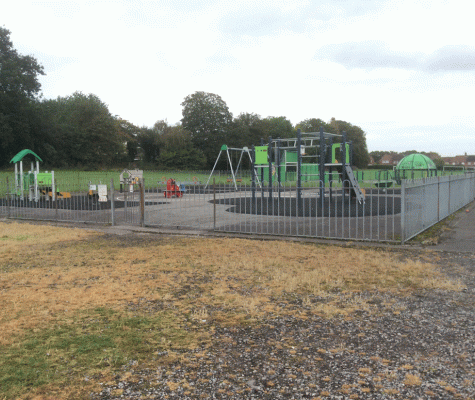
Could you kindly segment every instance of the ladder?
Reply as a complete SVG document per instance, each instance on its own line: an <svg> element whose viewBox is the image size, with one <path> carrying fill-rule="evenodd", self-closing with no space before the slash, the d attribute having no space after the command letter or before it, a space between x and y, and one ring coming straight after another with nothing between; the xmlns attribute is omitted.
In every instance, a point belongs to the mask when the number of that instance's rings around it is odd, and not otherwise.
<svg viewBox="0 0 475 400"><path fill-rule="evenodd" d="M360 204L361 204L362 200L364 203L365 199L364 194L359 185L358 182L355 177L352 169L351 166L347 165L345 167L346 173L350 181L354 191L357 199Z"/></svg>

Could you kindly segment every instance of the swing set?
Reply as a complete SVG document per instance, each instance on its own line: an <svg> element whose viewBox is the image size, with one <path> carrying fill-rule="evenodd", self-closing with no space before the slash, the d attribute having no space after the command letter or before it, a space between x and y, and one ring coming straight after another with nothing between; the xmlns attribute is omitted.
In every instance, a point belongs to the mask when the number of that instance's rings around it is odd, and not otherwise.
<svg viewBox="0 0 475 400"><path fill-rule="evenodd" d="M242 181L242 177L240 176L240 172L242 165L243 158L246 158L246 153L248 157L251 164L253 163L251 153L248 147L238 148L231 148L226 145L222 145L212 170L205 185L205 189L207 188L210 180L222 155L226 154L227 165L231 175L226 178L228 183L233 183L235 190L237 190L237 183ZM237 157L237 154L239 154L239 159L235 167L233 163L233 159L235 161ZM259 179L257 179L259 186L261 185ZM257 169L255 172L257 173Z"/></svg>

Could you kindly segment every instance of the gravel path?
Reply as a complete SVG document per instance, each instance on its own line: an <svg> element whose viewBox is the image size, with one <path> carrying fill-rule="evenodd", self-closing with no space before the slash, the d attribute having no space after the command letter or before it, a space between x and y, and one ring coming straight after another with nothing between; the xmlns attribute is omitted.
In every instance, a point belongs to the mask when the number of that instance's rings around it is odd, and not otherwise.
<svg viewBox="0 0 475 400"><path fill-rule="evenodd" d="M133 361L111 382L102 385L102 392L90 395L94 399L321 399L475 399L475 254L447 252L430 253L444 272L462 281L466 288L459 292L447 292L439 290L425 290L402 297L385 293L360 295L371 299L371 308L346 317L342 316L326 319L305 312L305 305L294 303L285 306L302 311L301 315L283 317L270 314L258 324L245 327L228 328L213 324L212 313L204 324L214 325L212 345L183 353L181 359L153 370L145 369ZM167 352L152 355L160 366L160 358L167 359ZM414 257L419 255L418 251L407 251L401 256Z"/></svg>

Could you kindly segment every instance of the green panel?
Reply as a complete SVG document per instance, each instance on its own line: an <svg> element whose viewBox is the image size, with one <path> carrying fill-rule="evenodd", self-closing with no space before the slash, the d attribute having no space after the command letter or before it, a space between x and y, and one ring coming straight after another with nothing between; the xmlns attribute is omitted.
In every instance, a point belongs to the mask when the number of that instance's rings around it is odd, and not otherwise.
<svg viewBox="0 0 475 400"><path fill-rule="evenodd" d="M50 173L39 173L37 174L38 186L52 186L52 174Z"/></svg>
<svg viewBox="0 0 475 400"><path fill-rule="evenodd" d="M294 163L298 162L298 155L296 151L295 152L291 151L286 151L285 154L285 162L290 162Z"/></svg>
<svg viewBox="0 0 475 400"><path fill-rule="evenodd" d="M255 164L258 165L263 165L268 164L268 156L267 158L268 152L268 146L256 146L255 149L255 156L256 154L255 160Z"/></svg>
<svg viewBox="0 0 475 400"><path fill-rule="evenodd" d="M336 155L335 157L336 150L337 148L341 148L341 143L336 143L332 145L332 163L337 163L336 160ZM350 155L349 152L350 151L348 142L347 144L346 142L346 163L349 164ZM339 163L341 163L341 160L338 160Z"/></svg>

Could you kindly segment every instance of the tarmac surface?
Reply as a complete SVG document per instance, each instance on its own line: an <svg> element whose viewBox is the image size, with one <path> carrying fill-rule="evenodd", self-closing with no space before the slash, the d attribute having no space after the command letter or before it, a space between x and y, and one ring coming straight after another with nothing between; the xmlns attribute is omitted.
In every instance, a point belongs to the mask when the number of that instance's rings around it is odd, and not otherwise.
<svg viewBox="0 0 475 400"><path fill-rule="evenodd" d="M453 219L449 220L446 227L440 236L437 244L433 248L434 250L456 252L464 252L475 253L475 201L460 209L454 216Z"/></svg>

